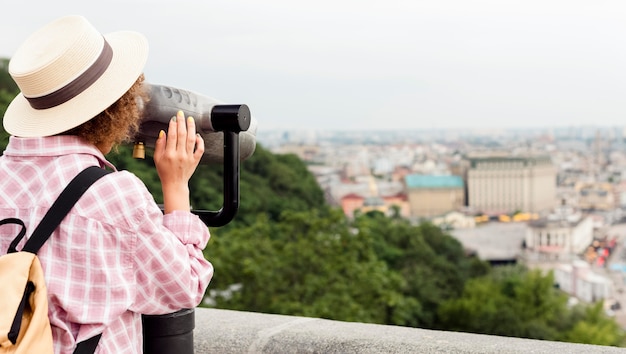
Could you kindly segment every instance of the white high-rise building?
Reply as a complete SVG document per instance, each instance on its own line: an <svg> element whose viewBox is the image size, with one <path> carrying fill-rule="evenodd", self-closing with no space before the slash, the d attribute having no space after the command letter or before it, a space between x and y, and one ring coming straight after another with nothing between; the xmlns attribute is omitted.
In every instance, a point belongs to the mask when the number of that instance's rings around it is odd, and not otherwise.
<svg viewBox="0 0 626 354"><path fill-rule="evenodd" d="M516 211L536 213L549 210L556 206L556 169L548 156L524 157L509 157L496 156L492 157L476 157L470 159L470 166L467 172L467 183L468 205L471 209L489 214L508 214Z"/></svg>

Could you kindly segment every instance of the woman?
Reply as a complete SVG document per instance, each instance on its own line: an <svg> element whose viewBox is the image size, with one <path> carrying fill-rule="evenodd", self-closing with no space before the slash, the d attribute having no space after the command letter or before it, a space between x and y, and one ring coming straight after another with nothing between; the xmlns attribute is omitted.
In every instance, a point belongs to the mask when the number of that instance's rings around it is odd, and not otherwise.
<svg viewBox="0 0 626 354"><path fill-rule="evenodd" d="M204 258L202 251L209 239L209 230L190 210L188 182L199 162L204 150L202 138L196 134L194 121L179 111L169 124L168 133L162 132L155 143L154 161L162 185L164 210L160 209L143 183L131 173L123 170L108 174L89 188L38 253L45 276L49 300L49 314L56 353L72 353L77 343L103 333L95 353L142 353L141 314L163 314L197 306L202 299L213 273L212 265ZM132 138L137 130L141 113L140 101L145 99L143 70L148 54L146 39L140 33L125 31L102 35L82 16L67 16L52 22L30 36L18 49L10 61L9 72L22 91L6 109L2 124L11 135L9 143L0 160L0 218L15 217L23 219L30 233L68 182L86 167L95 165L116 170L104 157L115 145ZM0 230L0 254L4 254L18 229L4 225Z"/></svg>

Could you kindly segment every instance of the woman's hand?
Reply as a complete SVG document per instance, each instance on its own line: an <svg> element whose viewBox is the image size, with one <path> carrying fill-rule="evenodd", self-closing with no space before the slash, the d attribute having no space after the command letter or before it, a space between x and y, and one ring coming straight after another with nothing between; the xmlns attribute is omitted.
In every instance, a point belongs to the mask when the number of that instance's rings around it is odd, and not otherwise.
<svg viewBox="0 0 626 354"><path fill-rule="evenodd" d="M161 131L155 145L154 159L158 175L161 181L164 201L164 212L168 213L174 210L190 211L188 182L196 169L204 152L204 143L202 137L196 133L195 121L189 116L186 120L183 112L179 111L175 117L170 121L167 134Z"/></svg>

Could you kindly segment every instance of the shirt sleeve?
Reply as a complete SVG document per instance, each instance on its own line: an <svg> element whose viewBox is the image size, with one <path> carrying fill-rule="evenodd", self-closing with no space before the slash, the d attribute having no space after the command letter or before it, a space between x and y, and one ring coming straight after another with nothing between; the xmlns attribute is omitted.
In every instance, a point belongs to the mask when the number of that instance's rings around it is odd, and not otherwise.
<svg viewBox="0 0 626 354"><path fill-rule="evenodd" d="M208 227L195 215L189 212L177 211L164 215L146 190L144 196L144 205L135 209L135 221L137 226L135 234L136 243L133 266L136 286L134 300L130 307L131 311L144 314L166 314L185 308L195 308L202 300L206 289L213 275L213 268L211 263L205 259L203 252L210 238Z"/></svg>

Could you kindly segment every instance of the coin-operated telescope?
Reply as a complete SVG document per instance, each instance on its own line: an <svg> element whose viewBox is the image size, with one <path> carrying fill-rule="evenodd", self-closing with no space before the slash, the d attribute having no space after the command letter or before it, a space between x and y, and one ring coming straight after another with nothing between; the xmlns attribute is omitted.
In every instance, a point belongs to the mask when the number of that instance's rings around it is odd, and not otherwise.
<svg viewBox="0 0 626 354"><path fill-rule="evenodd" d="M182 110L186 116L192 116L195 120L197 132L202 136L205 143L205 150L200 164L222 163L224 167L224 204L220 211L192 210L192 213L197 214L207 226L212 226L216 227L225 225L233 219L238 209L239 203L239 163L252 155L256 146L256 139L257 121L251 114L247 104L225 104L213 98L185 90L169 86L152 84L147 84L150 98L144 104L143 113L139 130L135 138L135 148L133 156L139 158L145 157L145 149L154 147L158 135L161 130L167 131L169 122L178 110Z"/></svg>
<svg viewBox="0 0 626 354"><path fill-rule="evenodd" d="M191 210L208 226L218 227L228 224L235 216L239 205L239 182L240 162L251 156L255 150L257 122L251 115L248 106L244 104L224 104L212 98L189 91L168 86L145 83L149 91L149 99L143 103L143 114L135 141L134 158L145 158L145 148L153 148L160 130L167 131L171 118L180 110L195 120L197 132L203 137L206 148L199 164L222 163L224 167L223 182L223 206L219 211ZM193 330L195 326L194 309L185 309L165 315L142 315L145 354L163 354L167 353L188 354L194 353L193 342Z"/></svg>

